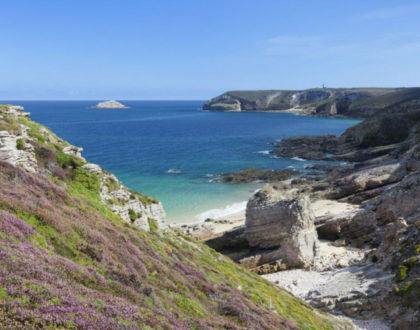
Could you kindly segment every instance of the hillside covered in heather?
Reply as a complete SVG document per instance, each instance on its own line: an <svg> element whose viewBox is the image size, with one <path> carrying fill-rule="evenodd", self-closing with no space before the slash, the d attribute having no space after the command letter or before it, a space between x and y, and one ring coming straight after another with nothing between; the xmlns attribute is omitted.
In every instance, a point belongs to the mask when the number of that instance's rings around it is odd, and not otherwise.
<svg viewBox="0 0 420 330"><path fill-rule="evenodd" d="M300 328L315 329L351 328L348 324L330 317L241 267L203 244L195 242L171 230L165 230L163 209L155 199L130 191L114 177L94 164L87 163L80 155L80 150L57 137L48 129L30 120L22 108L6 105L0 107L0 323L1 329L32 328L113 329L159 328L164 329L296 329Z"/></svg>

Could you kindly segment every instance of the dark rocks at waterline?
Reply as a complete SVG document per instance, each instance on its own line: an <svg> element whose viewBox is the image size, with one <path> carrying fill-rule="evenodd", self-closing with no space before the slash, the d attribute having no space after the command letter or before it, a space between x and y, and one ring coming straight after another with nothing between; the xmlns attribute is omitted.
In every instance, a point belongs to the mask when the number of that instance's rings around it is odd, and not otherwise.
<svg viewBox="0 0 420 330"><path fill-rule="evenodd" d="M249 168L236 172L224 173L221 178L214 179L213 182L239 183L262 182L273 182L286 180L291 178L292 176L300 174L301 172L294 170L289 169L275 170L264 170L253 168Z"/></svg>
<svg viewBox="0 0 420 330"><path fill-rule="evenodd" d="M325 136L299 136L282 139L281 142L274 144L275 150L271 151L270 153L283 158L292 158L297 157L309 160L329 160L329 154L333 154L337 151L338 139L336 135L327 135Z"/></svg>

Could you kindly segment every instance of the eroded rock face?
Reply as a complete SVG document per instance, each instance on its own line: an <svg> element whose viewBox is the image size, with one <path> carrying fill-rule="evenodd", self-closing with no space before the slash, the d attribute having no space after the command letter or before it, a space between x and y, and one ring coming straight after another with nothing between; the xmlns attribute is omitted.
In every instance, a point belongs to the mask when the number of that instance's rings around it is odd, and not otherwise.
<svg viewBox="0 0 420 330"><path fill-rule="evenodd" d="M391 189L379 196L376 200L370 203L377 206L378 220L380 224L386 224L394 221L400 217L406 218L407 223L412 223L420 218L420 172L416 172L407 176Z"/></svg>
<svg viewBox="0 0 420 330"><path fill-rule="evenodd" d="M114 213L119 214L124 221L135 224L137 226L145 230L150 230L150 221L156 220L160 227L164 226L166 216L161 203L154 199L146 202L142 202L140 195L130 191L113 175L106 172L101 178L101 185L100 194L102 202L108 205Z"/></svg>
<svg viewBox="0 0 420 330"><path fill-rule="evenodd" d="M81 153L83 150L83 148L80 148L75 146L69 145L71 146L64 147L62 151L63 151L63 153L83 159Z"/></svg>
<svg viewBox="0 0 420 330"><path fill-rule="evenodd" d="M375 212L368 210L359 209L337 214L323 216L315 218L315 223L319 237L323 239L333 240L344 240L345 244L350 244L358 247L362 247L373 239L375 231L377 228L377 221Z"/></svg>
<svg viewBox="0 0 420 330"><path fill-rule="evenodd" d="M32 173L36 173L37 166L37 162L35 156L34 149L32 145L26 142L26 137L24 133L19 133L15 134L12 132L4 131L0 131L0 158L16 166L19 166ZM17 148L19 140L21 142L21 146Z"/></svg>
<svg viewBox="0 0 420 330"><path fill-rule="evenodd" d="M264 259L259 263L265 263L281 259L282 263L290 267L299 267L306 268L311 266L317 254L318 246L318 239L314 224L314 215L308 196L295 198L290 196L280 194L272 189L263 189L254 195L248 202L246 214L246 227L245 236L249 244L252 248L265 249L272 249L266 253L262 253L260 259Z"/></svg>
<svg viewBox="0 0 420 330"><path fill-rule="evenodd" d="M363 191L373 189L393 183L398 181L401 177L398 170L401 164L397 163L383 165L376 166L358 171L337 180L334 185L338 192L339 197L350 195Z"/></svg>

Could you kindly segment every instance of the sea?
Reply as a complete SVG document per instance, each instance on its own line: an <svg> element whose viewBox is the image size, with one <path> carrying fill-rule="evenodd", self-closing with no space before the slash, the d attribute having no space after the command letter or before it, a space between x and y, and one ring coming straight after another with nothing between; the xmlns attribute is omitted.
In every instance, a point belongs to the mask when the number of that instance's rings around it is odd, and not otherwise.
<svg viewBox="0 0 420 330"><path fill-rule="evenodd" d="M304 135L340 134L347 128L359 122L358 120L308 117L282 113L246 112L211 112L201 110L204 101L144 101L120 100L130 109L91 109L100 100L68 101L30 101L9 100L0 102L23 105L30 114L32 119L52 129L52 131L72 144L83 148L83 156L90 162L95 163L114 174L129 188L159 199L163 204L169 222L176 223L198 222L210 217L216 218L239 212L245 208L247 199L263 184L243 184L216 183L212 181L223 173L237 171L248 168L273 169L291 168L304 170L307 165L313 163L299 158L290 159L276 158L268 152L273 149L272 143L291 136Z"/></svg>

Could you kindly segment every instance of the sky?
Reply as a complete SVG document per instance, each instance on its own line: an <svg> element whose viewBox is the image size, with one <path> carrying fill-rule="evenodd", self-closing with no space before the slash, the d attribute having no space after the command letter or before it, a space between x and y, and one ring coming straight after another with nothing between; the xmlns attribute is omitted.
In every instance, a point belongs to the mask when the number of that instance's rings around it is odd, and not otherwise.
<svg viewBox="0 0 420 330"><path fill-rule="evenodd" d="M48 1L34 0L2 0L0 4L0 99L192 99L208 99L228 90L251 89L301 89L317 87L369 87L420 86L420 1L355 0L351 1L309 0L111 0L52 0Z"/></svg>

